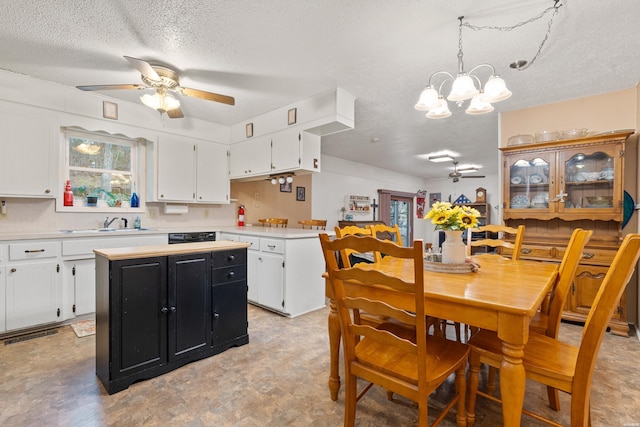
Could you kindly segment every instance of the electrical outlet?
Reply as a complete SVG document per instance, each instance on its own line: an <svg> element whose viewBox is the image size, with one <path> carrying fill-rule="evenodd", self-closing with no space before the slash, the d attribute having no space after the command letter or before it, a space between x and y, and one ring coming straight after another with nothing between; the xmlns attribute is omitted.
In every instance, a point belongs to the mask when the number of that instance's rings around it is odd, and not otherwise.
<svg viewBox="0 0 640 427"><path fill-rule="evenodd" d="M149 218L155 218L158 216L159 212L158 208L156 207L148 207L147 209L147 213Z"/></svg>
<svg viewBox="0 0 640 427"><path fill-rule="evenodd" d="M254 198L257 202L259 198L259 193L257 192L255 192L254 194Z"/></svg>

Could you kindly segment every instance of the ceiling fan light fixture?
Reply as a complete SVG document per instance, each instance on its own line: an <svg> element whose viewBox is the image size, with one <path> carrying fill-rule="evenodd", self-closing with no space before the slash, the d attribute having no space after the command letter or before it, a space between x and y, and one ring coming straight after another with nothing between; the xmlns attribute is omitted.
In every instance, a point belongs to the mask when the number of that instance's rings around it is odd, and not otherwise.
<svg viewBox="0 0 640 427"><path fill-rule="evenodd" d="M146 94L140 97L142 103L149 107L159 111L162 113L176 109L180 107L180 102L170 94L164 93L158 90L154 95Z"/></svg>
<svg viewBox="0 0 640 427"><path fill-rule="evenodd" d="M473 79L465 73L461 73L463 74L459 74L453 82L451 91L449 95L447 96L447 100L452 101L459 102L467 100L472 98L478 95L479 93L478 89L475 87Z"/></svg>
<svg viewBox="0 0 640 427"><path fill-rule="evenodd" d="M488 103L493 103L502 101L507 99L512 96L512 92L507 89L506 84L502 78L496 75L492 75L489 79L485 85L484 89L484 93L482 96L482 100Z"/></svg>
<svg viewBox="0 0 640 427"><path fill-rule="evenodd" d="M453 114L451 112L449 109L448 104L444 98L440 96L439 100L441 104L435 108L431 109L427 112L426 117L432 119L441 119L449 117Z"/></svg>

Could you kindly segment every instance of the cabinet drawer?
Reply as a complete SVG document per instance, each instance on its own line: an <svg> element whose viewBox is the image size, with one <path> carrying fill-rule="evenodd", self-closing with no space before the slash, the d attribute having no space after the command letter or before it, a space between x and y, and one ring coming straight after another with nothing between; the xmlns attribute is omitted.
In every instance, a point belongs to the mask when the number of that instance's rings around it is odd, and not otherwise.
<svg viewBox="0 0 640 427"><path fill-rule="evenodd" d="M213 259L212 264L213 268L241 265L245 265L247 259L245 250L225 250L221 251L216 251L212 252Z"/></svg>
<svg viewBox="0 0 640 427"><path fill-rule="evenodd" d="M257 237L251 236L247 236L239 235L238 237L238 241L241 242L248 243L251 245L246 249L253 250L260 250L260 239Z"/></svg>
<svg viewBox="0 0 640 427"><path fill-rule="evenodd" d="M9 260L16 260L39 259L46 258L54 258L58 256L60 251L60 247L59 242L45 241L32 241L34 242L22 243L13 243L9 244Z"/></svg>
<svg viewBox="0 0 640 427"><path fill-rule="evenodd" d="M245 264L222 268L217 268L213 269L213 286L217 285L237 281L242 281L246 280L246 266Z"/></svg>
<svg viewBox="0 0 640 427"><path fill-rule="evenodd" d="M284 244L283 240L269 239L260 239L260 250L264 252L283 254L284 252Z"/></svg>
<svg viewBox="0 0 640 427"><path fill-rule="evenodd" d="M524 244L521 249L520 258L525 259L537 259L554 260L558 257L556 248L549 246L542 246L528 245ZM502 255L509 257L511 257L514 251L511 249L502 248Z"/></svg>
<svg viewBox="0 0 640 427"><path fill-rule="evenodd" d="M587 248L584 249L581 264L585 264L600 265L609 266L613 260L616 254L616 250L595 249ZM564 255L566 248L558 248L558 257L561 259Z"/></svg>

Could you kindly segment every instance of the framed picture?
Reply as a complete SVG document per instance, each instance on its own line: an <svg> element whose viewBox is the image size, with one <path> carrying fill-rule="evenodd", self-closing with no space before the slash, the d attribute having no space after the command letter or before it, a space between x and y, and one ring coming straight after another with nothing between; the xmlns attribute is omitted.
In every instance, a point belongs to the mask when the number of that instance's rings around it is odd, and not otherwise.
<svg viewBox="0 0 640 427"><path fill-rule="evenodd" d="M286 192L291 193L292 191L292 183L284 181L286 182L282 184L280 184L280 192Z"/></svg>
<svg viewBox="0 0 640 427"><path fill-rule="evenodd" d="M296 123L297 119L297 108L293 108L293 109L288 110L288 125L291 125Z"/></svg>
<svg viewBox="0 0 640 427"><path fill-rule="evenodd" d="M305 187L296 187L296 200L299 201L305 201Z"/></svg>
<svg viewBox="0 0 640 427"><path fill-rule="evenodd" d="M118 106L116 103L105 101L103 101L103 117L105 118L117 120L118 118Z"/></svg>
<svg viewBox="0 0 640 427"><path fill-rule="evenodd" d="M250 123L246 124L246 137L249 138L253 136L253 123Z"/></svg>
<svg viewBox="0 0 640 427"><path fill-rule="evenodd" d="M431 193L430 192L429 197L428 207L430 207L434 204L432 203L440 202L441 200L441 193Z"/></svg>

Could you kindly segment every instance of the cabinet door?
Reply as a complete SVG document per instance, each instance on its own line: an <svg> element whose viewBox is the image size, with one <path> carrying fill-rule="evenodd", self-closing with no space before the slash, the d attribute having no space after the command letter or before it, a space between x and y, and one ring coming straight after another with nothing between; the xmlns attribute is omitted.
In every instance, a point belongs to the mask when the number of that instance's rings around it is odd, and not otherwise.
<svg viewBox="0 0 640 427"><path fill-rule="evenodd" d="M175 137L166 137L162 136L159 140L157 154L157 196L159 201L193 201L195 196L195 145L187 141L179 139Z"/></svg>
<svg viewBox="0 0 640 427"><path fill-rule="evenodd" d="M247 289L246 280L238 281L220 284L215 284L212 288L212 316L213 346L219 345L247 334L248 321L247 316Z"/></svg>
<svg viewBox="0 0 640 427"><path fill-rule="evenodd" d="M86 259L84 260L78 260L74 261L73 269L75 304L75 315L78 316L84 314L95 312L96 301L95 300L95 290L96 286L95 277L95 259Z"/></svg>
<svg viewBox="0 0 640 427"><path fill-rule="evenodd" d="M580 315L586 319L604 278L608 270L608 267L599 266L579 265L577 271L575 280L571 290L568 307L569 311Z"/></svg>
<svg viewBox="0 0 640 427"><path fill-rule="evenodd" d="M6 275L6 267L0 267L0 332L4 332L6 329L6 279L5 281Z"/></svg>
<svg viewBox="0 0 640 427"><path fill-rule="evenodd" d="M111 378L115 379L167 363L167 319L168 315L167 292L167 278L166 257L155 257L151 258L117 261L111 263L110 309L111 313L111 353L110 358L112 362Z"/></svg>
<svg viewBox="0 0 640 427"><path fill-rule="evenodd" d="M170 361L183 357L193 351L211 346L211 329L210 325L211 313L210 293L211 283L211 253L183 255L169 256L168 265L168 309L169 329L168 340Z"/></svg>
<svg viewBox="0 0 640 427"><path fill-rule="evenodd" d="M622 219L622 159L620 155L622 144L594 147L587 147L561 151L559 155L559 186L565 197L565 202L559 204L559 211L567 215L578 215L586 219Z"/></svg>
<svg viewBox="0 0 640 427"><path fill-rule="evenodd" d="M272 139L272 172L283 172L300 168L300 132L293 130L286 130L276 134Z"/></svg>
<svg viewBox="0 0 640 427"><path fill-rule="evenodd" d="M214 143L200 143L197 145L196 168L196 200L199 202L224 203L229 203L229 197L230 187L228 165L227 146Z"/></svg>
<svg viewBox="0 0 640 427"><path fill-rule="evenodd" d="M260 253L259 258L258 275L258 303L278 311L284 311L284 258L280 255L275 255Z"/></svg>
<svg viewBox="0 0 640 427"><path fill-rule="evenodd" d="M248 290L247 297L249 301L259 303L258 289L260 277L259 275L260 257L260 252L252 250L247 250L247 282Z"/></svg>
<svg viewBox="0 0 640 427"><path fill-rule="evenodd" d="M550 219L557 210L557 204L558 189L556 185L555 153L545 152L512 153L504 158L504 208L503 219L518 218L542 217L546 214Z"/></svg>
<svg viewBox="0 0 640 427"><path fill-rule="evenodd" d="M0 195L7 195L37 197L55 197L54 193L57 168L57 129L52 118L44 112L34 109L13 104L9 107L6 103L0 102Z"/></svg>
<svg viewBox="0 0 640 427"><path fill-rule="evenodd" d="M230 173L230 178L236 178L269 173L271 170L271 142L269 138L264 137L248 140L237 143L230 146L230 157L229 161Z"/></svg>
<svg viewBox="0 0 640 427"><path fill-rule="evenodd" d="M58 263L54 261L18 264L7 266L6 291L6 329L11 330L54 322L59 319L61 306L59 290L59 271Z"/></svg>

